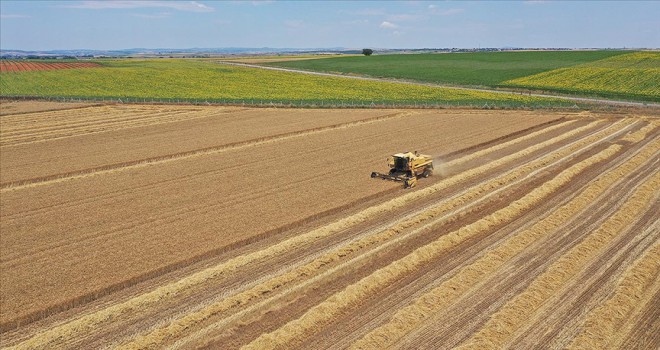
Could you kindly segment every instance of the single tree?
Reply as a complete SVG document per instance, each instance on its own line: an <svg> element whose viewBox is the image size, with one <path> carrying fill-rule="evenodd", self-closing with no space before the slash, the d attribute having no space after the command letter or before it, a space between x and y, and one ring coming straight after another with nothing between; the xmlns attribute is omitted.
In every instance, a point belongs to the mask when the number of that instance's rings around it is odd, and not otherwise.
<svg viewBox="0 0 660 350"><path fill-rule="evenodd" d="M362 50L362 54L366 56L369 56L373 54L373 50L367 48Z"/></svg>

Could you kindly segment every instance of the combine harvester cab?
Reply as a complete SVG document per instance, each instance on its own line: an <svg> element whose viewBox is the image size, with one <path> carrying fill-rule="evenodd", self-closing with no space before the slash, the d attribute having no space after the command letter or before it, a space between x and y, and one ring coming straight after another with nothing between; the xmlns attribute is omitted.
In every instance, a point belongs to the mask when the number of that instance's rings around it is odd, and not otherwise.
<svg viewBox="0 0 660 350"><path fill-rule="evenodd" d="M427 155L420 155L415 151L414 153L410 152L398 153L391 156L387 160L390 170L388 174L386 174L375 172L370 173L372 178L379 178L392 181L403 182L404 184L404 188L411 188L417 185L417 177L423 177L425 178L431 175L433 171L433 160L431 156Z"/></svg>

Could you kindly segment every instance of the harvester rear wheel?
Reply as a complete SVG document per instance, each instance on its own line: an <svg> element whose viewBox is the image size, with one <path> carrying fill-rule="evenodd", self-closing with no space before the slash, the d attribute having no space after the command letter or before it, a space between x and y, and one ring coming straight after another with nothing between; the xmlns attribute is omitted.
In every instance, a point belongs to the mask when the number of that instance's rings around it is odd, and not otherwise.
<svg viewBox="0 0 660 350"><path fill-rule="evenodd" d="M430 168L426 168L422 174L422 175L424 178L428 178L432 173L432 169Z"/></svg>

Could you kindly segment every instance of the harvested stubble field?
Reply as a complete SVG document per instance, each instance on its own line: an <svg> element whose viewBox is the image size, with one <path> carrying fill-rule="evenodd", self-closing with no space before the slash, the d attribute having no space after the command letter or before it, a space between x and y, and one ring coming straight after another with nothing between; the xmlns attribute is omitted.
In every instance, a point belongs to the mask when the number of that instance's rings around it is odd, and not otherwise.
<svg viewBox="0 0 660 350"><path fill-rule="evenodd" d="M502 348L564 348L658 348L659 338L660 253L658 213L660 126L656 118L642 115L595 115L585 112L449 110L304 110L185 106L103 105L72 109L3 115L0 119L0 195L1 346L20 348L271 348ZM400 184L369 179L371 170L383 170L386 155L408 149L435 155L437 173L412 190L403 190Z"/></svg>

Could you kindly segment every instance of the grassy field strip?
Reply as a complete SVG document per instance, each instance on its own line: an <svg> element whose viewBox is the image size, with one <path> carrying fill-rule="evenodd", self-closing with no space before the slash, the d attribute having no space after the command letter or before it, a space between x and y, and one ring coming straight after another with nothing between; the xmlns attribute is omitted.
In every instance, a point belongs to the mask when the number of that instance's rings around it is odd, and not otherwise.
<svg viewBox="0 0 660 350"><path fill-rule="evenodd" d="M514 169L499 177L486 181L445 200L441 205L435 204L405 217L389 228L374 233L370 232L365 237L359 236L346 244L325 254L306 264L243 292L209 305L198 311L184 315L181 319L175 321L159 329L127 346L131 348L138 348L154 344L160 344L170 337L189 328L193 324L198 324L237 305L244 305L266 293L270 293L301 277L317 274L324 266L343 259L371 246L385 242L390 242L368 253L364 253L358 258L364 258L411 236L438 224L442 221L446 221L447 217L457 213L458 207L462 211L466 210L463 206L474 200L480 202L497 195L508 188L520 182L524 181L526 177L532 176L573 156L577 152L581 152L590 147L594 141L604 139L602 133L563 147L546 156ZM404 234L405 230L428 220L432 221L410 233ZM577 151L577 147L588 145ZM389 241L394 236L395 240ZM523 175L530 172L528 176Z"/></svg>
<svg viewBox="0 0 660 350"><path fill-rule="evenodd" d="M655 293L660 289L660 243L656 242L652 247L645 252L625 271L620 280L608 299L588 314L579 334L572 341L568 347L570 349L594 349L619 348L625 337L621 337L621 330L627 323L631 323L631 317L636 311L646 306ZM658 229L656 221L656 230Z"/></svg>
<svg viewBox="0 0 660 350"><path fill-rule="evenodd" d="M549 298L568 281L581 271L585 264L596 256L633 221L630 213L638 213L648 206L657 196L656 190L660 184L660 174L657 174L636 189L633 195L615 214L610 217L594 232L551 265L542 275L538 276L526 290L517 295L497 312L493 314L488 322L466 342L465 348L480 349L486 347L493 347L500 348L505 346L517 329L523 326L530 314L539 308ZM624 177L626 173L620 171L612 174ZM658 143L654 144L653 154L657 149Z"/></svg>
<svg viewBox="0 0 660 350"><path fill-rule="evenodd" d="M144 307L174 296L188 289L201 284L209 280L248 264L252 261L286 253L289 249L326 237L365 221L371 217L398 209L450 186L454 185L479 175L484 172L523 157L527 155L601 125L601 121L594 121L589 124L540 143L523 150L450 178L445 179L436 184L402 196L363 210L336 222L276 244L266 249L238 257L191 275L178 281L158 288L152 291L99 311L82 317L37 335L20 344L21 347L44 347L49 343L58 339L71 337L81 330L90 330L100 324L127 312ZM520 142L526 140L528 135L517 138Z"/></svg>
<svg viewBox="0 0 660 350"><path fill-rule="evenodd" d="M639 142L641 141L649 135L660 123L653 121L649 121L649 123L645 126L639 130L626 136L621 140L635 143Z"/></svg>
<svg viewBox="0 0 660 350"><path fill-rule="evenodd" d="M479 105L499 103L509 107L537 105L556 106L567 106L566 101L561 99L481 91L474 91L391 82L358 80L347 77L323 76L277 71L200 61L182 60L104 60L104 67L91 70L59 70L3 74L0 85L4 97L16 96L65 97L86 100L112 99L139 103L150 100L165 102L240 104L250 104L289 103L322 106L343 106L359 104L363 106L390 104L404 105L427 104Z"/></svg>
<svg viewBox="0 0 660 350"><path fill-rule="evenodd" d="M353 348L383 348L393 345L401 338L418 327L423 322L465 294L476 285L484 281L484 278L497 270L516 255L526 249L529 245L547 235L565 224L566 220L591 205L593 201L620 179L620 174L625 171L633 171L643 165L655 151L655 147L647 147L643 153L638 155L617 168L616 173L610 173L597 179L586 188L579 195L532 226L489 251L472 264L465 267L448 280L432 290L416 299L413 303L397 312L389 322L373 330L354 344Z"/></svg>
<svg viewBox="0 0 660 350"><path fill-rule="evenodd" d="M435 241L417 249L412 253L378 270L340 292L335 294L309 310L299 318L270 333L262 335L243 348L247 349L276 348L289 346L303 339L307 334L321 328L324 323L335 317L353 304L370 295L377 292L405 274L436 258L461 242L482 232L487 231L510 221L544 199L586 169L615 155L622 146L614 145L597 154L568 168L552 179L509 205L462 228L442 236Z"/></svg>
<svg viewBox="0 0 660 350"><path fill-rule="evenodd" d="M414 112L402 112L356 121L327 126L305 130L296 131L228 144L156 157L100 167L46 177L19 181L2 184L0 188L0 193L11 190L17 190L39 186L46 185L104 174L135 169L179 160L239 150L244 148L251 147L328 132L358 126L371 124L387 120L409 117L418 114Z"/></svg>

